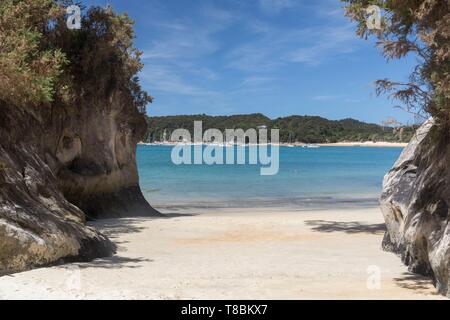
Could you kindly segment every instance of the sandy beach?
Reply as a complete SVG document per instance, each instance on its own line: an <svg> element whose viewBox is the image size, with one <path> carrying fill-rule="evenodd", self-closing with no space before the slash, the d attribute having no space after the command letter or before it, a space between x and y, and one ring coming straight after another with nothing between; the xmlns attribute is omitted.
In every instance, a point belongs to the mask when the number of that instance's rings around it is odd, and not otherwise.
<svg viewBox="0 0 450 320"><path fill-rule="evenodd" d="M325 143L311 144L320 147L387 147L402 148L406 147L409 143L391 142L381 142L367 141L365 142L345 142L329 143ZM154 145L159 145L174 146L178 144L177 142L160 142L150 143L140 142L139 145L145 145L149 146ZM274 145L283 146L290 146L301 147L308 146L308 144L297 142L293 143L280 143ZM218 144L205 143L205 145L216 145Z"/></svg>
<svg viewBox="0 0 450 320"><path fill-rule="evenodd" d="M332 143L318 144L319 146L332 147L384 147L394 147L402 148L406 147L409 143L389 142L378 142L368 141L366 142L346 142Z"/></svg>
<svg viewBox="0 0 450 320"><path fill-rule="evenodd" d="M98 222L94 224L118 244L118 252L114 257L86 263L78 263L40 269L0 278L0 298L5 299L350 299L445 299L436 294L430 280L409 273L398 257L380 249L384 228L380 211L376 208L366 209L352 209L299 211L283 209L234 209L196 213L189 215L172 214L163 219L117 219Z"/></svg>

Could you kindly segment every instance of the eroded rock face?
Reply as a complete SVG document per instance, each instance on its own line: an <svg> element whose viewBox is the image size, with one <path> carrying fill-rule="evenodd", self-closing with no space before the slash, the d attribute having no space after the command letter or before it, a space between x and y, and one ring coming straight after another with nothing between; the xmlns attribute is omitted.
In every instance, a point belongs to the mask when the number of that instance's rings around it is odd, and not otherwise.
<svg viewBox="0 0 450 320"><path fill-rule="evenodd" d="M384 180L383 192L380 201L382 210L388 230L383 241L383 248L401 255L403 262L408 266L410 271L432 277L439 292L450 297L449 279L450 269L450 228L449 219L450 191L450 150L448 137L443 136L442 132L438 133L433 121L429 119L418 131Z"/></svg>
<svg viewBox="0 0 450 320"><path fill-rule="evenodd" d="M82 108L73 107L68 112L60 113L52 119L52 125L55 129L59 127L63 128L58 135L46 134L44 141L57 151L46 156L58 178L59 184L67 200L76 205L92 218L101 218L154 215L158 214L147 202L141 193L136 163L136 145L146 133L147 125L145 119L129 101L121 101L121 95L112 96L106 103L97 105L91 104Z"/></svg>
<svg viewBox="0 0 450 320"><path fill-rule="evenodd" d="M97 231L85 225L86 219L158 214L145 200L139 188L136 164L136 144L146 131L145 118L133 106L112 96L109 101L78 106L60 108L53 106L30 110L24 110L0 104L0 274L20 271L61 261L86 261L98 257L111 255L115 250L114 244Z"/></svg>

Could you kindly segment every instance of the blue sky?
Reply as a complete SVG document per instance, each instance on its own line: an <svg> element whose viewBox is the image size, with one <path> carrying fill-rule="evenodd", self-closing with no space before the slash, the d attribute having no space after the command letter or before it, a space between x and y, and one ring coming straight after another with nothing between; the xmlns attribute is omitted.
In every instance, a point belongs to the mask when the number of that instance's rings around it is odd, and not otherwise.
<svg viewBox="0 0 450 320"><path fill-rule="evenodd" d="M272 118L296 114L318 115L331 119L354 118L365 121L378 123L390 115L405 123L414 121L412 116L394 107L397 103L374 95L373 81L382 77L405 81L416 60L412 57L405 60L386 62L374 45L374 40L365 41L354 35L355 26L343 16L342 4L337 0L117 0L84 0L85 4L112 5L116 11L126 12L136 20L136 46L144 52L143 59L145 66L140 76L143 87L156 99L148 108L149 115L204 114L217 115L242 114L261 112Z"/></svg>

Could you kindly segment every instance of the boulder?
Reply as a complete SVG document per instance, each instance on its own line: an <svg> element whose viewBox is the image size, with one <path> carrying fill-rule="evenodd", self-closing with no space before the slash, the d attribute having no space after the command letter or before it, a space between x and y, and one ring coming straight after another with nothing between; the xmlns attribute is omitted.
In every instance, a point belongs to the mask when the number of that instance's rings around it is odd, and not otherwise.
<svg viewBox="0 0 450 320"><path fill-rule="evenodd" d="M430 119L422 125L393 167L384 178L383 189L380 202L387 229L382 245L385 250L393 252L401 256L402 261L408 266L411 272L431 277L438 291L442 294L450 297L449 279L450 267L450 231L449 216L450 194L450 157L449 136L443 133L443 129L439 127Z"/></svg>

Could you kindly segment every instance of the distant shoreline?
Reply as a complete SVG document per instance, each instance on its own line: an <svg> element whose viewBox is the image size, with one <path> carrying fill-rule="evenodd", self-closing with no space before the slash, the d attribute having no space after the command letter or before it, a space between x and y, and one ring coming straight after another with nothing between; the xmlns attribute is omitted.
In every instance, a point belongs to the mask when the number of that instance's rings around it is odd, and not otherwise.
<svg viewBox="0 0 450 320"><path fill-rule="evenodd" d="M382 147L405 148L409 143L391 142L381 142L367 141L365 142L346 142L328 143L324 143L310 144L295 142L297 143L285 143L275 144L284 147L303 147L307 148L328 147ZM138 145L145 145L152 146L157 145L170 146L174 146L178 144L177 142L155 142L153 143L139 142ZM206 143L202 143L205 145L230 146L233 144L228 144L224 145L222 144ZM185 143L188 145L195 145L193 144Z"/></svg>
<svg viewBox="0 0 450 320"><path fill-rule="evenodd" d="M369 141L367 142L344 142L332 143L318 144L319 146L330 147L382 147L397 147L402 148L406 147L409 143L391 142L377 142Z"/></svg>

